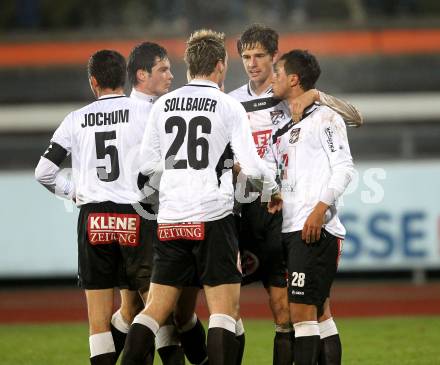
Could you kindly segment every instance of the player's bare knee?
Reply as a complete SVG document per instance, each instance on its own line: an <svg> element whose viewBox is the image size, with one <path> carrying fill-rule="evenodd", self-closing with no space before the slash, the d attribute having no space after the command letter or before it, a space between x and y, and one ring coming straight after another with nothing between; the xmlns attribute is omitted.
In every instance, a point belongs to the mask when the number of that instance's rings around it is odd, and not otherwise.
<svg viewBox="0 0 440 365"><path fill-rule="evenodd" d="M275 324L281 325L289 322L290 318L289 308L287 304L282 301L278 300L278 301L271 300L270 302L270 306L273 314Z"/></svg>
<svg viewBox="0 0 440 365"><path fill-rule="evenodd" d="M317 307L314 305L300 304L296 303L292 303L290 306L290 314L292 322L295 323L306 321L316 321L317 319Z"/></svg>
<svg viewBox="0 0 440 365"><path fill-rule="evenodd" d="M272 311L274 319L275 324L280 325L287 323L289 323L290 319L289 306L287 296L287 290L284 288L271 288L269 291L270 298L269 299L270 307Z"/></svg>
<svg viewBox="0 0 440 365"><path fill-rule="evenodd" d="M332 314L331 311L329 298L327 298L323 306L322 313L323 314L319 313L318 322L322 322L331 318L332 318Z"/></svg>
<svg viewBox="0 0 440 365"><path fill-rule="evenodd" d="M110 325L111 317L107 320L102 318L93 318L95 319L89 318L89 334L92 335L96 334L110 331Z"/></svg>
<svg viewBox="0 0 440 365"><path fill-rule="evenodd" d="M120 310L122 317L126 323L132 323L133 320L136 315L141 312L142 308L143 307L135 306L121 306Z"/></svg>

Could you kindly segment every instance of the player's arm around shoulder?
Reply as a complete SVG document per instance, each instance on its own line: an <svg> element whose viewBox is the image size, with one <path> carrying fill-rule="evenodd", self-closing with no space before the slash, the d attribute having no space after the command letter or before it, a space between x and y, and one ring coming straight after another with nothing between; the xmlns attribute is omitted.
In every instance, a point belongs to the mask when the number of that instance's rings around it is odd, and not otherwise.
<svg viewBox="0 0 440 365"><path fill-rule="evenodd" d="M344 122L348 126L355 127L359 127L363 125L364 121L361 113L355 106L348 102L331 95L327 94L322 91L316 90L316 95L317 97L315 101L330 108L341 116Z"/></svg>

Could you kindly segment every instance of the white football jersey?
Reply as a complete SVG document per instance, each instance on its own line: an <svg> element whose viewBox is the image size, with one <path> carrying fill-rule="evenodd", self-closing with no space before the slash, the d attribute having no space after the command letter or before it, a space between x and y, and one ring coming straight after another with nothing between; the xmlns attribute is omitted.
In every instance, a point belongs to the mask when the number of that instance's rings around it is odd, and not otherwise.
<svg viewBox="0 0 440 365"><path fill-rule="evenodd" d="M315 104L305 110L303 119L297 123L287 120L279 124L274 128L271 141L266 156L267 161L276 164L281 181L281 188L283 199L283 219L282 232L286 233L302 230L306 220L316 205L320 201L330 205L325 217L324 228L334 235L343 238L346 232L337 215L337 200L343 193L351 180L354 173L353 163L348 142L345 124L341 116L328 107ZM288 105L284 102L276 108L282 108L285 114L289 113Z"/></svg>
<svg viewBox="0 0 440 365"><path fill-rule="evenodd" d="M248 114L249 122L251 128L254 141L258 153L261 158L264 158L267 146L270 140L273 127L290 119L290 110L280 106L281 101L273 97L273 91L271 86L263 93L259 95L255 94L248 81L248 83L228 94L241 102ZM361 114L353 105L323 92L319 90L321 104L330 107L341 115L348 126L359 126L363 123Z"/></svg>
<svg viewBox="0 0 440 365"><path fill-rule="evenodd" d="M279 123L280 123L284 116L281 109L275 112L274 107L280 103L280 100L274 98L273 96L272 87L268 88L265 92L260 95L256 95L248 83L241 87L230 92L229 95L242 103L248 115L249 124L251 129L253 138L258 155L263 159L270 139L273 127Z"/></svg>
<svg viewBox="0 0 440 365"><path fill-rule="evenodd" d="M139 162L138 157L140 145L151 106L151 103L143 103L122 95L106 95L92 103L67 115L54 134L51 142L59 145L72 155L72 162L73 178L76 189L76 204L80 205L93 202L111 201L116 203L125 204L138 202L140 195L137 186L137 177L139 169Z"/></svg>
<svg viewBox="0 0 440 365"><path fill-rule="evenodd" d="M158 96L149 95L137 90L134 88L133 88L130 94L130 98L136 99L137 100L146 102L150 104L153 104L158 98Z"/></svg>
<svg viewBox="0 0 440 365"><path fill-rule="evenodd" d="M276 191L277 186L268 169L256 153L245 110L240 103L219 90L218 85L210 81L197 79L182 87L159 98L154 105L151 111L141 149L141 172L145 175L162 172L160 183L160 199L158 222L163 223L211 221L221 219L232 212L234 192L232 182L232 167L234 155L240 164L244 173L249 176L269 176L269 189Z"/></svg>

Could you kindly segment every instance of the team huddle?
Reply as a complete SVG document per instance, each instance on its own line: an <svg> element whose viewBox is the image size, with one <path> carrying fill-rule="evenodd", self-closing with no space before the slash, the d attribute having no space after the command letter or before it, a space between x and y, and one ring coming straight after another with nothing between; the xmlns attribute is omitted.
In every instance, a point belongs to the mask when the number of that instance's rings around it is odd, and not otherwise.
<svg viewBox="0 0 440 365"><path fill-rule="evenodd" d="M55 132L35 171L36 179L52 193L75 201L80 210L78 221L78 284L85 290L89 322L90 363L94 365L115 365L122 352L121 365L152 365L156 349L164 365L184 365L186 359L192 364L241 365L245 343L245 333L239 307L241 285L261 281L267 292L275 326L273 365L341 365L341 342L330 308L330 289L336 273L345 230L338 217L337 202L351 180L354 172L345 125L361 126L363 120L355 107L314 88L321 72L316 57L304 50L293 50L278 58L278 35L272 28L254 24L243 32L236 45L250 82L228 94L223 91L228 65L224 34L208 30L195 31L188 39L184 57L189 83L169 93L173 77L166 49L155 43L145 42L137 45L126 60L117 51L101 50L92 55L88 64L88 78L96 101L67 115ZM207 333L194 311L200 289L204 292L210 316ZM62 163L70 153L72 160L72 180L60 174ZM114 288L120 288L121 306L114 312ZM124 93L126 77L133 90L128 98Z"/></svg>

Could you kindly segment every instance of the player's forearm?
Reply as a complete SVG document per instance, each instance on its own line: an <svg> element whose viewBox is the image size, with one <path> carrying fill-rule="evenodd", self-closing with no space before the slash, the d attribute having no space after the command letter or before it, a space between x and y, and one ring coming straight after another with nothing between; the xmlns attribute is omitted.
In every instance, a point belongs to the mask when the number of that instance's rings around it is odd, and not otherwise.
<svg viewBox="0 0 440 365"><path fill-rule="evenodd" d="M51 161L44 157L41 157L39 162L35 170L35 177L38 182L51 192L56 195L69 200L72 200L75 194L75 190L73 182L60 174L60 168L55 164Z"/></svg>
<svg viewBox="0 0 440 365"><path fill-rule="evenodd" d="M345 191L349 184L352 180L355 172L353 164L351 161L346 161L332 167L332 174L326 189L323 190L320 197L320 201L328 205L334 205L337 200Z"/></svg>
<svg viewBox="0 0 440 365"><path fill-rule="evenodd" d="M259 191L263 193L263 195L271 195L279 191L279 187L275 180L275 172L273 171L255 154L256 158L255 162L257 170L251 169L259 173L256 175L248 175L249 180L254 187Z"/></svg>
<svg viewBox="0 0 440 365"><path fill-rule="evenodd" d="M346 125L349 126L360 127L363 123L363 119L361 114L356 107L349 103L330 95L324 93L324 92L316 90L317 92L318 101L323 105L328 106L342 116Z"/></svg>

